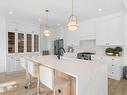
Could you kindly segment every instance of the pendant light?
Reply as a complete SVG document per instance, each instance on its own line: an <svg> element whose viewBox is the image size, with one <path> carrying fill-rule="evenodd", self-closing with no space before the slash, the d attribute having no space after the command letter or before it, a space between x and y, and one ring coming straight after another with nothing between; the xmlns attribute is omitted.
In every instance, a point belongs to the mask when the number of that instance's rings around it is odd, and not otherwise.
<svg viewBox="0 0 127 95"><path fill-rule="evenodd" d="M50 30L49 32L48 20L48 14L49 10L45 10L46 14L46 21L44 33L44 36L49 37L51 34Z"/></svg>
<svg viewBox="0 0 127 95"><path fill-rule="evenodd" d="M70 17L69 18L67 26L68 26L68 30L74 32L72 31L76 31L78 28L77 17L78 16L74 15L74 10L73 5L74 7L74 1L72 0L72 13Z"/></svg>

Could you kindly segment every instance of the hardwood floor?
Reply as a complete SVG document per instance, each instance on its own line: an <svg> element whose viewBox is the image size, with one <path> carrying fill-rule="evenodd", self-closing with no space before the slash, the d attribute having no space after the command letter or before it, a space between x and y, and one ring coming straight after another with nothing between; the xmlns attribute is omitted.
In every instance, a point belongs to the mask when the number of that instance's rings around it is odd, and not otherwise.
<svg viewBox="0 0 127 95"><path fill-rule="evenodd" d="M17 73L13 74L0 74L0 95L31 95L36 92L36 88L31 90L27 90L23 87L26 85L25 74L26 73ZM51 92L52 94L51 90L49 94L42 94L45 95L52 95ZM46 86L45 89L42 89L46 91L47 90ZM42 85L40 86L44 88L44 86Z"/></svg>
<svg viewBox="0 0 127 95"><path fill-rule="evenodd" d="M127 95L127 80L116 81L116 80L109 79L109 84L108 82L109 85L108 86L109 90L108 88L109 92L108 90L108 95Z"/></svg>
<svg viewBox="0 0 127 95"><path fill-rule="evenodd" d="M34 90L25 90L24 87L25 83L26 85L25 77L25 73L17 73L13 74L0 74L0 95L32 95L31 93L35 92L35 88ZM116 81L116 80L109 79L108 88L109 88L108 91L108 95L127 95L127 80Z"/></svg>

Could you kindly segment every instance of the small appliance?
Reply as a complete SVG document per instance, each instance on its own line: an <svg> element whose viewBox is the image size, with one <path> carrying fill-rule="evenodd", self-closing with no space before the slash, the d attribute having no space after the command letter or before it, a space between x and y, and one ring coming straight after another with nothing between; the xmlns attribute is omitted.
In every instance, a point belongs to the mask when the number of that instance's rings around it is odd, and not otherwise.
<svg viewBox="0 0 127 95"><path fill-rule="evenodd" d="M77 54L77 58L80 59L87 60L91 60L91 56L94 55L95 55L95 53L85 52L81 52Z"/></svg>

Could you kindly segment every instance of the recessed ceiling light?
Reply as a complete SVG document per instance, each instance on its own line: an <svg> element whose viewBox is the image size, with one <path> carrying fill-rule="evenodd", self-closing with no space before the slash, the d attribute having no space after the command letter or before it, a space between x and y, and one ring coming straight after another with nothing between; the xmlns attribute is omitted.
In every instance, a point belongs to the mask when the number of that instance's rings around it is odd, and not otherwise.
<svg viewBox="0 0 127 95"><path fill-rule="evenodd" d="M98 11L102 11L101 7L100 9L99 7Z"/></svg>
<svg viewBox="0 0 127 95"><path fill-rule="evenodd" d="M62 24L57 24L57 26L60 26Z"/></svg>
<svg viewBox="0 0 127 95"><path fill-rule="evenodd" d="M13 11L9 11L9 14L12 15L13 13Z"/></svg>
<svg viewBox="0 0 127 95"><path fill-rule="evenodd" d="M42 19L40 18L38 18L38 22L42 22Z"/></svg>

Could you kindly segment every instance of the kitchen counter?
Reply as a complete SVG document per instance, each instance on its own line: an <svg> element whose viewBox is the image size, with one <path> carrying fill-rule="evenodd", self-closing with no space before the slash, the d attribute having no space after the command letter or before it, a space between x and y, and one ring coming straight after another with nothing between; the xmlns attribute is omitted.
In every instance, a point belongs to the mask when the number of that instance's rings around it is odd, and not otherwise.
<svg viewBox="0 0 127 95"><path fill-rule="evenodd" d="M63 58L59 60L58 60L57 56L51 55L47 55L49 56L40 56L36 58L32 58L32 60L37 62L41 64L49 67L60 71L73 77L76 79L76 95L107 95L107 84L108 86L107 79L107 66L106 64L102 64L92 61L83 60L77 59L70 60L65 58Z"/></svg>

